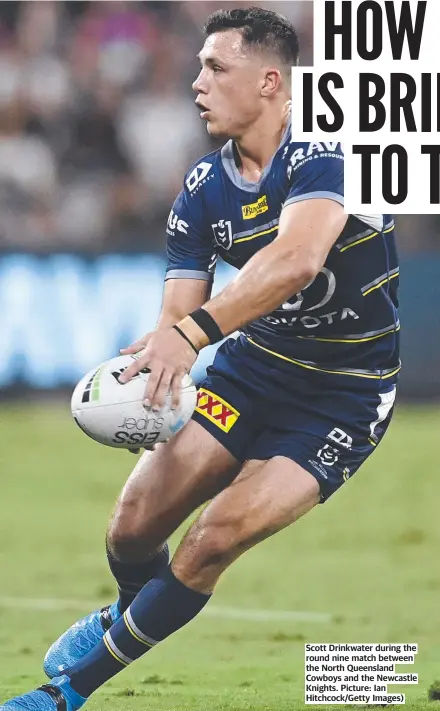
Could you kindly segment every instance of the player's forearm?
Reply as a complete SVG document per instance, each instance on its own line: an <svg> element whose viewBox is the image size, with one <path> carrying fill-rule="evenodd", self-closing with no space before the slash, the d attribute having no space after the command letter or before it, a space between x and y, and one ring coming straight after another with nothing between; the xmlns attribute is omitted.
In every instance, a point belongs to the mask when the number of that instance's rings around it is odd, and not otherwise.
<svg viewBox="0 0 440 711"><path fill-rule="evenodd" d="M304 289L317 274L322 265L320 257L306 248L299 247L293 248L289 245L274 242L261 250L251 258L234 279L215 297L202 306L214 319L225 337L243 326L272 311L294 294ZM182 321L182 326L199 349L208 344L206 334L189 318Z"/></svg>
<svg viewBox="0 0 440 711"><path fill-rule="evenodd" d="M171 279L165 282L162 307L160 315L157 323L156 330L162 330L173 326L183 319L191 312L201 307L206 302L209 297L211 289L211 282L194 279Z"/></svg>
<svg viewBox="0 0 440 711"><path fill-rule="evenodd" d="M158 319L155 330L162 330L170 328L184 318L187 314L182 311L177 309L173 310L165 310L163 309Z"/></svg>
<svg viewBox="0 0 440 711"><path fill-rule="evenodd" d="M302 290L316 275L322 265L318 265L309 252L299 248L294 250L274 242L254 255L230 284L204 307L216 321L224 334L228 335L248 323L272 311L294 294Z"/></svg>

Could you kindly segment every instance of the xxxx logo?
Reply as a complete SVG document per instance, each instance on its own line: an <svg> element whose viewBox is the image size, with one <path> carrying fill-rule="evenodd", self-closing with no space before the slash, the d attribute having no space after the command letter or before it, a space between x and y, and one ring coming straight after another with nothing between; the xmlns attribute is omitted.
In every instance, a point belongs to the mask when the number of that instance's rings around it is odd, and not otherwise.
<svg viewBox="0 0 440 711"><path fill-rule="evenodd" d="M236 422L240 414L238 411L218 396L203 388L199 388L196 411L208 419L225 432L229 432L232 427Z"/></svg>

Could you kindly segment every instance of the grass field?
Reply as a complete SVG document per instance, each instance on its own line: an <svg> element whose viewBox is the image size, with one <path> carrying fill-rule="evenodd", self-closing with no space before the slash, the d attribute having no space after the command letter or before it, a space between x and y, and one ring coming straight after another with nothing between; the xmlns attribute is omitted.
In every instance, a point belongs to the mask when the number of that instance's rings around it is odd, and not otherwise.
<svg viewBox="0 0 440 711"><path fill-rule="evenodd" d="M440 675L440 540L438 443L440 436L440 409L400 408L384 444L358 475L327 503L289 529L248 553L225 575L212 602L212 608L97 692L85 708L106 711L283 711L315 707L304 705L304 642L419 642L417 664L400 670L419 672L419 686L389 687L407 693L407 709L440 709L440 702L428 702L428 688ZM0 457L2 486L0 500L0 700L28 690L45 681L40 667L46 647L77 618L114 598L112 580L106 566L103 542L108 513L134 461L130 454L109 450L90 441L72 424L66 407L54 405L0 406ZM280 612L278 619L269 619L264 611Z"/></svg>

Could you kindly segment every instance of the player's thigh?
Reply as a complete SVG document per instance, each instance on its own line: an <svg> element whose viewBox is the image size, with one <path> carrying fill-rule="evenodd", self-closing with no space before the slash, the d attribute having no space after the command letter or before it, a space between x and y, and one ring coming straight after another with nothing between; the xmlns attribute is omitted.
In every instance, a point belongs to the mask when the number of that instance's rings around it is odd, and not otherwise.
<svg viewBox="0 0 440 711"><path fill-rule="evenodd" d="M319 501L319 486L312 475L291 459L281 456L275 456L267 460L250 460L245 463L236 479L212 501L205 511L206 519L221 526L232 527L240 533L240 537L252 542L253 535L263 538L291 524L311 509Z"/></svg>
<svg viewBox="0 0 440 711"><path fill-rule="evenodd" d="M146 545L150 548L159 545L201 504L211 498L236 476L239 465L229 452L196 422L190 421L186 427L166 444L160 445L152 452L145 452L138 461L119 498L109 528L109 545L120 548L128 547L133 554L133 544L138 542L140 548Z"/></svg>
<svg viewBox="0 0 440 711"><path fill-rule="evenodd" d="M267 461L247 461L237 478L211 501L189 531L177 551L173 563L173 570L183 582L197 587L201 581L208 589L214 585L220 572L229 565L242 553L261 541L291 524L311 509L320 501L320 488L315 478L292 460L284 457L275 457Z"/></svg>

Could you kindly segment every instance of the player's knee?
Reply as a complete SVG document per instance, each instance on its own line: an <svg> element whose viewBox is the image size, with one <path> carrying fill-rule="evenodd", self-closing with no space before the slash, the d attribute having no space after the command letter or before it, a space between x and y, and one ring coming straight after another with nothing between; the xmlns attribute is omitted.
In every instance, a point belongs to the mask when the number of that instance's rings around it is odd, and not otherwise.
<svg viewBox="0 0 440 711"><path fill-rule="evenodd" d="M153 552L157 546L165 540L168 536L160 537L158 522L160 513L157 506L148 496L144 496L137 486L126 485L118 501L110 522L107 533L108 543L115 552L120 552L120 556L128 554L134 549L138 552L140 545L145 553Z"/></svg>
<svg viewBox="0 0 440 711"><path fill-rule="evenodd" d="M119 512L119 514L113 518L109 526L107 534L107 545L109 550L116 559L125 562L134 562L146 559L154 553L158 546L159 542L154 540L152 535L148 535L148 529L146 526L146 522L135 515L130 516L128 513Z"/></svg>
<svg viewBox="0 0 440 711"><path fill-rule="evenodd" d="M207 568L225 568L239 554L242 542L242 538L240 528L229 524L200 521L194 525L184 542L186 554L184 558L186 567L190 568L195 572L202 571Z"/></svg>
<svg viewBox="0 0 440 711"><path fill-rule="evenodd" d="M123 562L127 562L132 560L139 548L139 538L134 530L126 530L110 527L107 536L107 547L112 556L117 560Z"/></svg>

